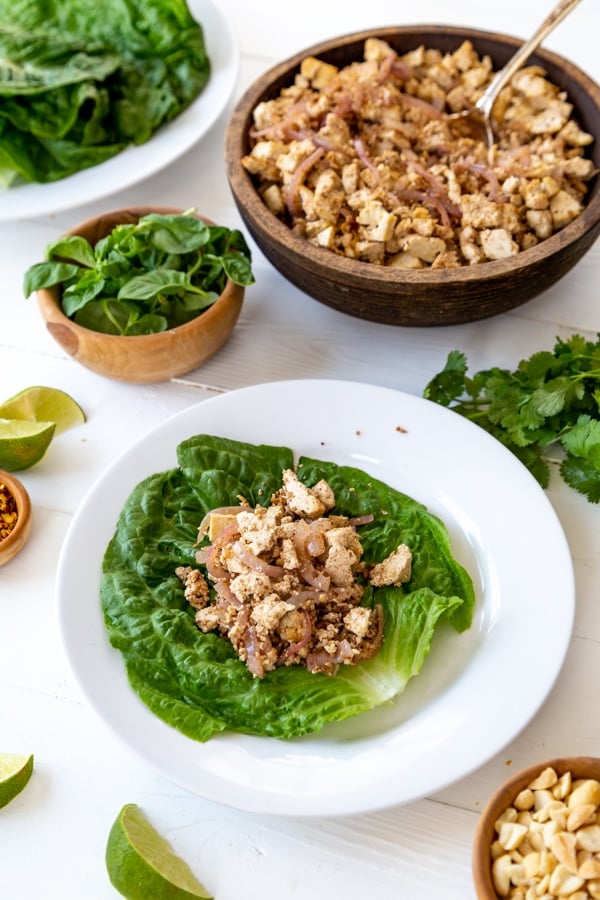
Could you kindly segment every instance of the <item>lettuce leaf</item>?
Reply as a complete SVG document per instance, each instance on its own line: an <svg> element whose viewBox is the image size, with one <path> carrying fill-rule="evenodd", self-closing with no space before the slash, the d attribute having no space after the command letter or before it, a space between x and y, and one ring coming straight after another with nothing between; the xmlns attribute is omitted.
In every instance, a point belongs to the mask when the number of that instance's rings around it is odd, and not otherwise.
<svg viewBox="0 0 600 900"><path fill-rule="evenodd" d="M210 76L210 66L201 25L192 18L185 0L106 0L101 4L90 4L88 0L0 0L0 174L5 184L21 181L50 182L104 161L131 144L144 144L161 125L173 119L202 91Z"/></svg>
<svg viewBox="0 0 600 900"><path fill-rule="evenodd" d="M267 505L273 492L281 486L281 469L294 467L294 454L290 448L248 444L210 435L197 435L178 445L178 467L143 480L128 497L103 560L101 603L110 643L122 653L131 687L157 716L195 740L205 741L219 731L228 730L287 739L320 730L326 724L348 718L393 700L420 670L430 650L434 632L443 622L461 632L471 625L475 594L470 576L452 556L447 529L423 505L357 469L306 458L298 460L298 476L309 485L325 477L336 491L336 512L353 516L373 512L374 522L360 528L366 562L380 561L403 540L413 550L413 577L403 588L389 587L368 591L364 602L383 604L385 618L383 647L373 659L355 666L341 666L335 677L309 673L302 667L283 667L255 680L228 642L217 634L202 634L194 624L194 613L184 599L183 586L173 571L178 565L195 564L195 544L199 522L211 508L238 503L240 494L251 504Z"/></svg>

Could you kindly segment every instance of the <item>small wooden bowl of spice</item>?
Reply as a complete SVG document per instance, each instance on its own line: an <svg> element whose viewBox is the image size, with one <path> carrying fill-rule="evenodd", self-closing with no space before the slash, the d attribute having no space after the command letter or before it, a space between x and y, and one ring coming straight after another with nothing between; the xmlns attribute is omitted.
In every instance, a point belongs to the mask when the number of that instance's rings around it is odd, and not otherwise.
<svg viewBox="0 0 600 900"><path fill-rule="evenodd" d="M23 547L29 536L31 524L31 502L27 491L19 479L0 469L0 567L10 561Z"/></svg>

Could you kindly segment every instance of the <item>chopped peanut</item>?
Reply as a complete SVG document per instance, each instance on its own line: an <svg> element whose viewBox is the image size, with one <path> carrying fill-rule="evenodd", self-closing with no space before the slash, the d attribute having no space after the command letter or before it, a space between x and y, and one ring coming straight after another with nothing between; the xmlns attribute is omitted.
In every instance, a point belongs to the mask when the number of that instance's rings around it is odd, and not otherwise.
<svg viewBox="0 0 600 900"><path fill-rule="evenodd" d="M570 771L559 776L553 768L546 768L517 795L513 805L505 809L497 819L494 826L496 835L490 849L491 875L498 897L519 898L523 900L600 900L600 781L590 778L574 780Z"/></svg>

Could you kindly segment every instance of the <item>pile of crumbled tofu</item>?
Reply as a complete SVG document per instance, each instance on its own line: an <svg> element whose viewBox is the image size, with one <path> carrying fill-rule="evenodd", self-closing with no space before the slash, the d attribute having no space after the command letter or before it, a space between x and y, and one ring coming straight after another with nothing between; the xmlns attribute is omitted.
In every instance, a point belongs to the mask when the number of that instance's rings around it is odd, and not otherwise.
<svg viewBox="0 0 600 900"><path fill-rule="evenodd" d="M383 607L360 606L367 582L376 587L405 584L411 577L412 557L409 547L401 543L386 559L372 566L365 566L358 528L372 520L372 515L355 519L331 513L336 498L329 484L323 480L307 488L290 468L282 474L282 486L272 497L268 506L230 508L214 511L200 528L202 538L207 526L210 545L198 551L198 561L206 566L207 579L200 568L181 566L175 571L185 586L185 597L195 609L195 622L203 632L216 631L228 639L256 678L279 666L304 665L309 671L333 675L341 665L352 665L372 657L383 642Z"/></svg>
<svg viewBox="0 0 600 900"><path fill-rule="evenodd" d="M471 107L494 75L489 57L481 58L467 40L452 54L422 47L399 56L385 40L367 39L363 59L340 69L313 57L304 60L293 85L254 109L250 151L243 161L268 208L308 241L353 259L410 269L455 267L506 258L534 246L576 218L583 209L588 183L597 171L585 152L594 139L576 123L571 102L537 65L521 69L502 92L494 108L494 146L458 132L447 115Z"/></svg>

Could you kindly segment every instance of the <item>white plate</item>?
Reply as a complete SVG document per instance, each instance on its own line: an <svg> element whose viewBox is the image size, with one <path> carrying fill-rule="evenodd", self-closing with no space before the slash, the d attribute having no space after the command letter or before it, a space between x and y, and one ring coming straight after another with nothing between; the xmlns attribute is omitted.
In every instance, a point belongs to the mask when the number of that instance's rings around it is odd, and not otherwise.
<svg viewBox="0 0 600 900"><path fill-rule="evenodd" d="M211 127L224 109L233 92L239 71L239 50L234 35L222 14L210 0L188 0L189 9L194 17L203 27L206 49L211 63L211 76L204 90L188 108L172 121L157 131L149 141L139 146L131 146L107 161L57 181L45 184L21 184L0 192L0 222L24 219L65 210L109 195L126 188L148 177L174 161L197 142Z"/></svg>
<svg viewBox="0 0 600 900"><path fill-rule="evenodd" d="M435 792L483 764L517 735L544 701L559 673L570 638L574 609L574 582L570 553L558 520L543 490L509 451L471 422L431 402L385 388L343 381L305 380L257 385L212 398L173 416L134 445L111 466L91 490L74 517L63 546L57 577L60 624L67 656L87 699L108 725L149 764L172 781L208 799L249 811L288 815L329 815L361 812L414 800ZM154 716L130 689L120 654L108 644L98 600L101 560L127 495L144 476L176 466L176 444L195 433L208 433L252 442L285 445L297 453L356 466L421 501L447 523L456 557L470 570L476 586L477 604L472 628L461 636L449 629L437 637L422 670L393 704L326 728L318 734L290 741L233 734L217 735L204 744L189 739ZM527 677L510 661L527 659Z"/></svg>

